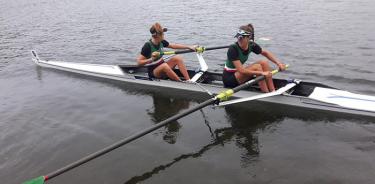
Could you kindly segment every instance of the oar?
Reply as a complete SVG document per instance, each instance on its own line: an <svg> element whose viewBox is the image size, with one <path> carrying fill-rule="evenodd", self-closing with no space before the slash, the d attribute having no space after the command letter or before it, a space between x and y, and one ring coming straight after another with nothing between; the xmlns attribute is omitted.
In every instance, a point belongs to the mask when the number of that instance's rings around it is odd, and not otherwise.
<svg viewBox="0 0 375 184"><path fill-rule="evenodd" d="M227 101L219 104L218 106L223 106L240 103L243 102L251 101L263 98L265 98L280 95L289 90L293 88L298 84L301 82L298 80L294 80L293 82L289 83L283 87L282 87L275 91L267 93L257 95L244 98L242 98L234 100Z"/></svg>
<svg viewBox="0 0 375 184"><path fill-rule="evenodd" d="M235 93L252 85L264 79L264 76L260 76L236 87L232 89L229 89L220 93L214 97L203 102L192 108L188 109L165 120L150 127L128 137L105 148L89 155L79 160L59 169L44 176L39 177L25 182L22 184L44 184L44 182L53 178L70 170L83 164L87 162L103 155L128 143L133 141L141 137L170 123L205 107L209 105L218 103L226 100ZM280 71L278 69L271 72L273 76Z"/></svg>
<svg viewBox="0 0 375 184"><path fill-rule="evenodd" d="M196 50L187 49L183 50L169 51L164 52L160 52L160 55L166 55L181 54L194 52L203 53L204 51L213 50L228 48L230 47L230 45L226 45L226 46L207 47L207 48L201 46L196 48Z"/></svg>

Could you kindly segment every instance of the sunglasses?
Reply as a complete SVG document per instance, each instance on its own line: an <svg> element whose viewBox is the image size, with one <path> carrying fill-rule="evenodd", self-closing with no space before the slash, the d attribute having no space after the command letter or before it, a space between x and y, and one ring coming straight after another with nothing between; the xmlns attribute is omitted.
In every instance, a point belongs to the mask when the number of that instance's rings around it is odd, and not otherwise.
<svg viewBox="0 0 375 184"><path fill-rule="evenodd" d="M241 40L245 38L250 38L250 36L246 35L241 35L237 37L240 41Z"/></svg>
<svg viewBox="0 0 375 184"><path fill-rule="evenodd" d="M166 33L168 29L167 28L163 28L162 32L158 31L157 31L154 29L152 27L150 31L153 36L159 35L163 35L165 31Z"/></svg>
<svg viewBox="0 0 375 184"><path fill-rule="evenodd" d="M252 34L253 33L245 31L241 29L240 29L235 36L236 38L241 39L245 38L249 38Z"/></svg>
<svg viewBox="0 0 375 184"><path fill-rule="evenodd" d="M245 31L241 29L236 33L241 35L244 36L249 36L253 33Z"/></svg>

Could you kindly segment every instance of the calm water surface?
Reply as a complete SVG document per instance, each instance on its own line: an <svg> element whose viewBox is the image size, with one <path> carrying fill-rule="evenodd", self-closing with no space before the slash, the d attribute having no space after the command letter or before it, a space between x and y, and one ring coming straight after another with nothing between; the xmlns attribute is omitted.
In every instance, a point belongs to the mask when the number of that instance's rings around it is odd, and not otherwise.
<svg viewBox="0 0 375 184"><path fill-rule="evenodd" d="M187 96L146 91L129 85L104 81L36 67L31 60L30 50L35 49L42 58L78 62L113 64L132 64L149 35L148 27L157 20L170 29L165 38L171 42L209 46L225 45L234 42L233 36L239 25L253 23L256 28L256 37L269 37L270 41L262 43L263 47L273 52L283 61L292 65L288 71L278 77L316 81L358 93L375 95L375 10L375 0L334 0L226 1L222 0L194 1L154 1L86 0L78 1L16 0L10 1L0 0L0 173L1 183L20 183L28 179L51 172L90 153L102 148L198 103ZM358 119L327 117L320 115L306 115L283 109L268 109L262 112L240 108L214 108L209 107L183 118L172 124L119 149L55 178L47 183L90 183L94 184L115 183L340 183L375 183L375 122ZM221 70L226 54L225 49L204 53L211 70ZM198 67L193 54L184 56L189 67Z"/></svg>

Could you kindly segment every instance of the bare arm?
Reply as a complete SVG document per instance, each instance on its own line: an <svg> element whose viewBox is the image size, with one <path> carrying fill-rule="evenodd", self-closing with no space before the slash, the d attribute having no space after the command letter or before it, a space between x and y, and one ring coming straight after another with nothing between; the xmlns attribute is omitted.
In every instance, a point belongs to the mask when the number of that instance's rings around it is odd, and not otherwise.
<svg viewBox="0 0 375 184"><path fill-rule="evenodd" d="M241 60L236 60L234 61L233 62L233 63L237 71L242 74L251 76L252 75L264 75L264 72L258 71L250 71L245 69L245 68L240 61Z"/></svg>
<svg viewBox="0 0 375 184"><path fill-rule="evenodd" d="M148 59L141 54L137 57L137 62L139 66L143 66L152 62L153 61L152 58L150 58Z"/></svg>

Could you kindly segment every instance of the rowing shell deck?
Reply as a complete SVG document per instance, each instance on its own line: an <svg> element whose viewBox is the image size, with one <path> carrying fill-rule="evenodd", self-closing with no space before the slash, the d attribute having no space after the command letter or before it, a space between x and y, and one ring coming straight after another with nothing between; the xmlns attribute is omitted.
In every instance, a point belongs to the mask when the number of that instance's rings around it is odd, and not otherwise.
<svg viewBox="0 0 375 184"><path fill-rule="evenodd" d="M196 71L192 70L188 71L190 76L195 79L195 83L183 82L179 82L161 79L152 79L148 77L146 68L132 65L105 65L81 63L77 63L58 61L48 61L39 59L34 52L33 60L38 66L51 68L80 74L130 83L143 86L148 89L167 89L169 93L172 91L185 92L199 94L207 94L207 91L217 94L225 89L222 84L222 77L221 73L208 72L206 67L202 70L202 62L203 58L199 59L201 63L201 68ZM334 113L338 115L355 116L370 118L371 120L375 119L375 97L373 96L356 94L340 90L323 84L301 81L291 89L280 95L272 96L241 103L241 106L250 105L253 103L264 103L276 105L282 105L277 107L287 106L307 110L315 110L322 112ZM234 94L232 98L235 99L245 98L263 94L259 90L258 86L254 86L250 88ZM280 88L293 81L281 79L274 79L275 87ZM178 75L181 76L178 70L175 70Z"/></svg>

